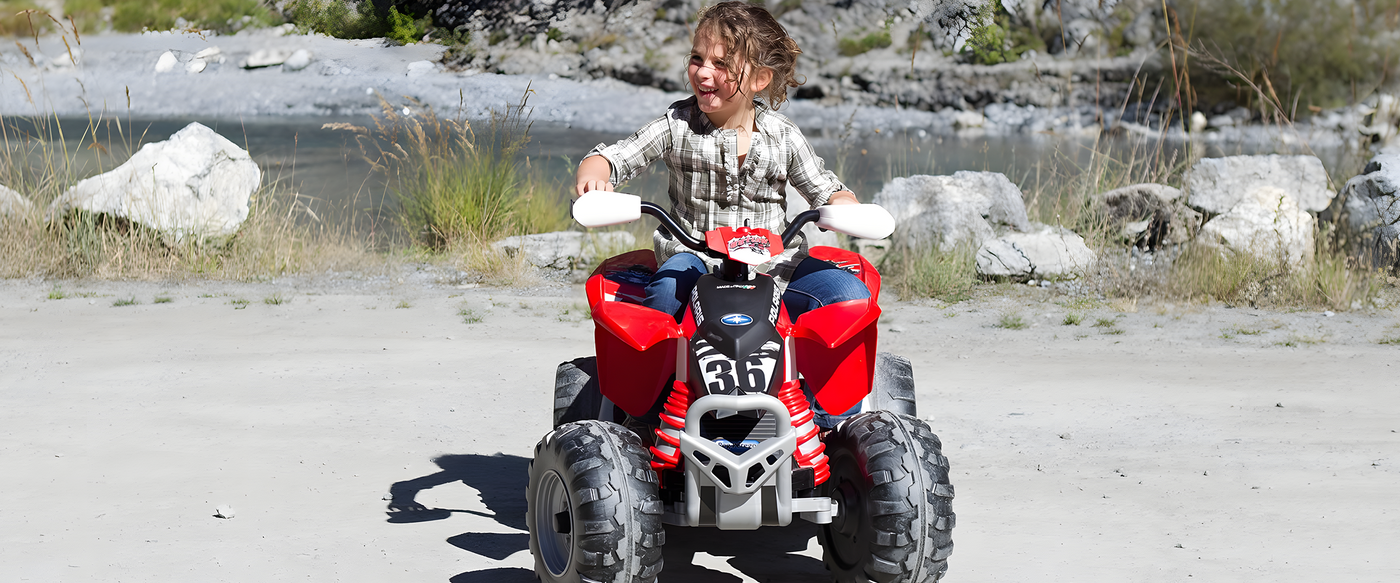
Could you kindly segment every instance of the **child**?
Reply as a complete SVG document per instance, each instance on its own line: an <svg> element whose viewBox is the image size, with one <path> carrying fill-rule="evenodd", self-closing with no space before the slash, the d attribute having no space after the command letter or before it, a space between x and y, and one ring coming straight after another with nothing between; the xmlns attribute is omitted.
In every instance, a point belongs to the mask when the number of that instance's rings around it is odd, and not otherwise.
<svg viewBox="0 0 1400 583"><path fill-rule="evenodd" d="M686 75L694 96L672 104L665 115L613 145L598 144L582 161L577 172L576 196L592 190L613 191L614 185L632 178L654 159L663 158L669 170L669 193L673 216L695 236L722 226L764 228L780 234L787 226L785 187L789 183L813 206L858 203L856 197L829 171L794 124L775 110L786 100L788 88L801 85L794 77L799 46L765 8L732 0L700 11ZM786 286L783 299L792 320L809 310L833 303L869 297L869 291L857 277L824 261L808 258L806 241L799 235L794 244L767 266L778 285ZM648 285L644 305L681 318L696 281L707 269L707 263L660 228L653 237L659 268Z"/></svg>

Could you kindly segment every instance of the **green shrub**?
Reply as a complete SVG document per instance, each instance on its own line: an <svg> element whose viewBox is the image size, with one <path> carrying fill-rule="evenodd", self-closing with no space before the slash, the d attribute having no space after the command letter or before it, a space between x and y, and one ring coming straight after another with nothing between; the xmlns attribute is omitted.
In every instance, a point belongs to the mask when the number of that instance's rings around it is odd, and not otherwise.
<svg viewBox="0 0 1400 583"><path fill-rule="evenodd" d="M1044 41L1029 28L1013 25L1009 14L998 0L993 0L981 5L975 14L974 20L977 24L973 28L963 50L964 57L977 64L992 65L1017 61L1028 50L1045 50Z"/></svg>
<svg viewBox="0 0 1400 583"><path fill-rule="evenodd" d="M859 55L878 48L888 48L893 43L888 29L883 29L871 33L859 38L844 38L839 41L839 54L849 57Z"/></svg>
<svg viewBox="0 0 1400 583"><path fill-rule="evenodd" d="M426 17L422 19L416 20L410 15L398 12L396 7L390 6L388 16L389 30L385 37L403 44L409 44L418 42L422 39L431 23L430 18Z"/></svg>
<svg viewBox="0 0 1400 583"><path fill-rule="evenodd" d="M1291 117L1295 101L1299 106L1331 107L1365 97L1385 79L1394 79L1400 72L1400 6L1393 0L1354 0L1346 2L1307 0L1177 0L1174 4L1174 26L1179 40L1208 58L1193 60L1191 85L1198 94L1196 100L1204 104L1229 100L1257 109L1269 107L1261 101L1274 101L1274 108ZM1263 97L1250 88L1250 83L1260 88Z"/></svg>
<svg viewBox="0 0 1400 583"><path fill-rule="evenodd" d="M102 12L104 8L111 8L111 27L117 31L136 32L143 30L168 30L177 27L177 19L182 18L193 28L223 32L228 32L248 26L265 26L280 23L281 19L265 4L258 0L70 0L64 4L64 11L78 26L80 31L87 32L99 30L104 27Z"/></svg>
<svg viewBox="0 0 1400 583"><path fill-rule="evenodd" d="M325 2L318 0L299 0L288 5L285 10L291 21L303 32L315 32L336 38L355 39L384 37L391 31L390 23L376 12L372 2L367 0L359 2L354 10L342 0L332 0Z"/></svg>

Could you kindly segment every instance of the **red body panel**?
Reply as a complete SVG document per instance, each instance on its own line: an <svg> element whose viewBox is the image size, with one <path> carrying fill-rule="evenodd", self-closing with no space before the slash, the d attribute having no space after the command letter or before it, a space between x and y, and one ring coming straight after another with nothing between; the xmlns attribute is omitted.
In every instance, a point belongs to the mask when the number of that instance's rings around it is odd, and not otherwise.
<svg viewBox="0 0 1400 583"><path fill-rule="evenodd" d="M607 260L585 284L594 321L600 388L605 396L632 416L641 416L651 409L674 374L677 363L677 343L686 341L696 330L692 313L687 309L681 325L667 315L637 304L644 293L640 286L608 280L603 274L637 265L656 269L653 252L641 249ZM823 408L836 415L846 411L864 399L871 389L877 344L878 298L881 276L863 256L846 250L829 247L811 247L810 256L831 262L857 275L871 291L871 298L833 304L805 313L793 324L783 306L777 327L782 335L794 337L798 368ZM717 234L724 229L710 232L710 245L722 245L732 233Z"/></svg>
<svg viewBox="0 0 1400 583"><path fill-rule="evenodd" d="M678 339L682 337L681 327L669 315L635 304L613 301L603 301L593 308L600 389L607 398L632 416L642 416L650 410L675 371Z"/></svg>
<svg viewBox="0 0 1400 583"><path fill-rule="evenodd" d="M797 365L822 408L833 414L844 413L863 399L870 392L877 347L877 321L881 311L871 298L846 301L822 307L801 315L791 328Z"/></svg>

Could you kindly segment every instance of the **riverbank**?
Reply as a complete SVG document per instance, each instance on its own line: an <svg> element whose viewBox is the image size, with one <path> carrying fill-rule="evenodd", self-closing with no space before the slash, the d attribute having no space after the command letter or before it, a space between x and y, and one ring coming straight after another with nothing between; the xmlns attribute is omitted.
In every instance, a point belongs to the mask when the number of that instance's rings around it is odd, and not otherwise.
<svg viewBox="0 0 1400 583"><path fill-rule="evenodd" d="M518 289L464 287L448 273L409 268L399 272L270 280L259 283L0 280L0 490L0 580L88 581L367 579L382 581L532 582L521 495L534 442L548 430L554 365L591 351L592 332L579 287L552 283ZM942 438L958 496L949 582L1083 578L1144 581L1275 579L1389 581L1400 568L1382 533L1400 530L1400 507L1394 501L1400 408L1392 383L1400 324L1394 309L1336 314L1231 309L1219 305L1113 304L1071 299L1025 286L998 286L998 292L953 305L885 299L881 346L914 362L920 413ZM810 526L745 533L668 529L665 581L812 581L826 578ZM1007 313L1023 317L1023 329L999 327ZM1070 312L1083 317L1079 325L1063 324Z"/></svg>
<svg viewBox="0 0 1400 583"><path fill-rule="evenodd" d="M647 122L687 94L637 86L613 79L572 80L553 74L507 75L484 73L480 69L449 70L440 63L444 46L429 44L394 46L380 39L344 40L317 35L298 35L285 27L248 30L232 35L160 32L69 37L50 36L0 48L0 116L24 116L240 119L293 116L365 116L381 111L380 95L397 107L430 106L439 112L481 119L519 103L528 94L534 121L608 133L627 132ZM812 135L863 137L901 135L916 137L1042 134L1093 136L1105 131L1182 141L1190 138L1178 124L1165 130L1140 108L1054 107L993 103L979 108L926 110L838 103L828 99L797 99L781 110ZM1277 144L1284 149L1349 147L1357 145L1365 109L1352 107L1317 114L1293 126L1252 125L1240 114L1213 116L1198 138L1218 144ZM1071 83L1077 69L1099 66L1092 62L1075 64L1046 56L1001 67L1020 76L1056 73ZM998 68L958 64L959 74L982 78ZM1104 60L1103 66L1123 69L1129 56Z"/></svg>

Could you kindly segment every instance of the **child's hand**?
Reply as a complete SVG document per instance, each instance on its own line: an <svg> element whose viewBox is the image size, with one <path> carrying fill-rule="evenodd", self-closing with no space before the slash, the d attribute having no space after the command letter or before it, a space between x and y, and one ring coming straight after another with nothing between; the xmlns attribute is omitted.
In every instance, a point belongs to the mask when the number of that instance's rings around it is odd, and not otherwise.
<svg viewBox="0 0 1400 583"><path fill-rule="evenodd" d="M578 169L574 196L578 197L589 191L614 191L614 185L610 182L611 174L611 164L603 156L593 156L584 159Z"/></svg>
<svg viewBox="0 0 1400 583"><path fill-rule="evenodd" d="M597 190L600 191L613 191L614 187L609 181L594 179L592 180L582 180L577 183L576 188L575 196L582 196L584 193Z"/></svg>

